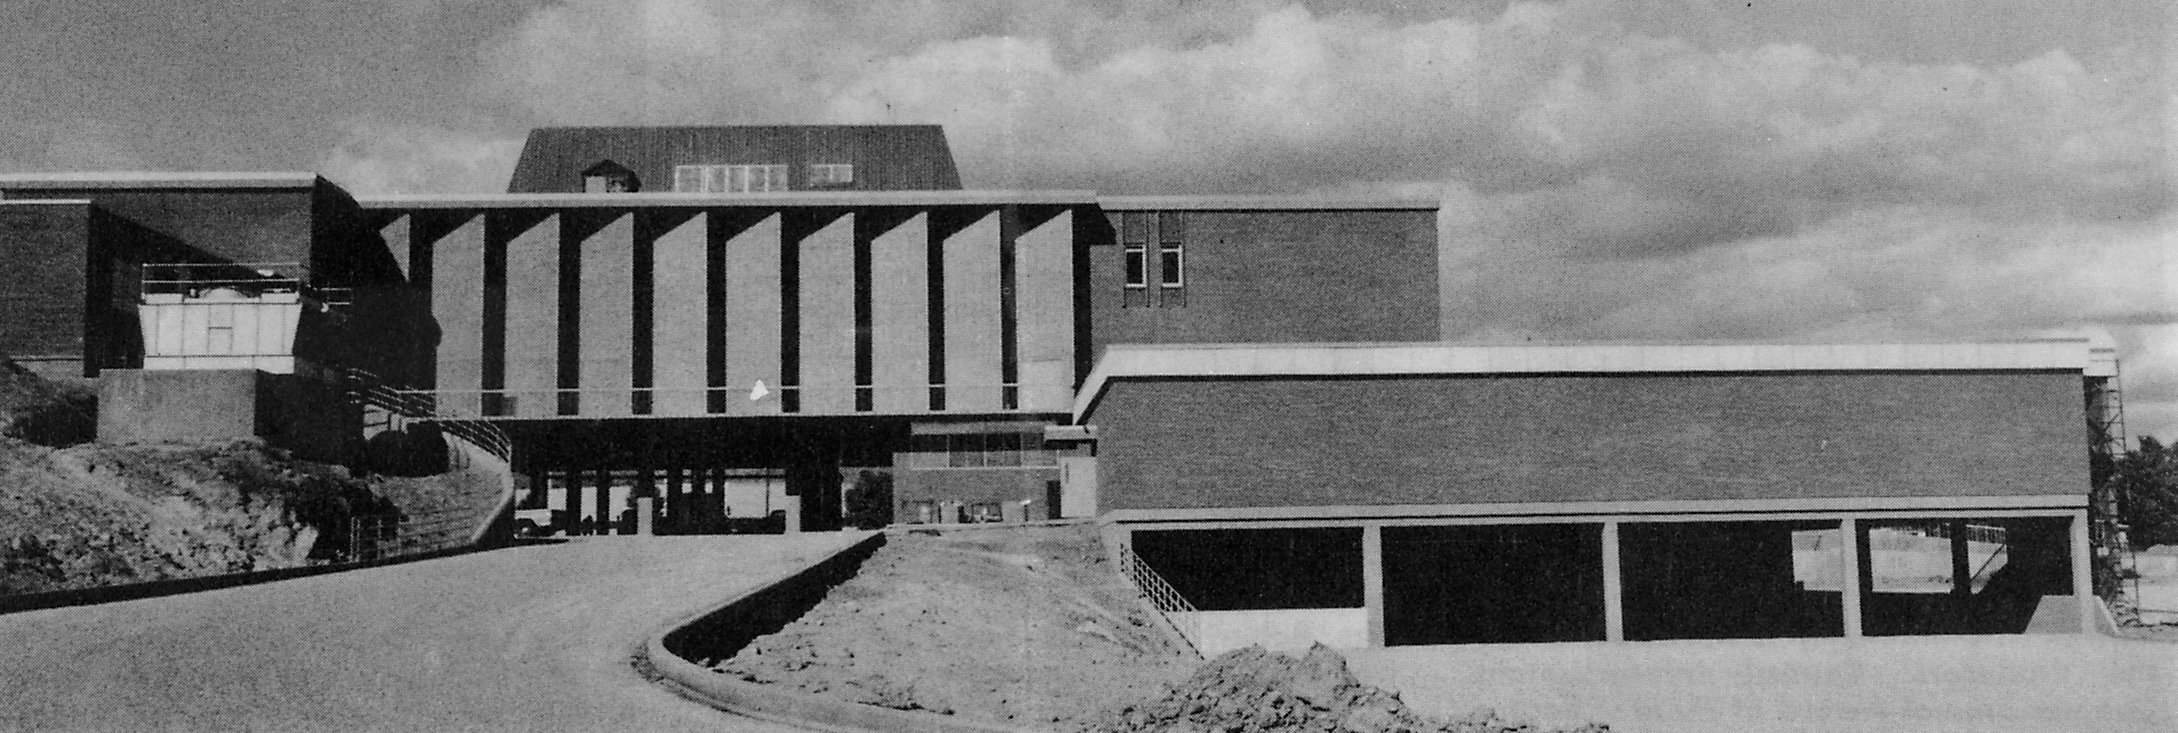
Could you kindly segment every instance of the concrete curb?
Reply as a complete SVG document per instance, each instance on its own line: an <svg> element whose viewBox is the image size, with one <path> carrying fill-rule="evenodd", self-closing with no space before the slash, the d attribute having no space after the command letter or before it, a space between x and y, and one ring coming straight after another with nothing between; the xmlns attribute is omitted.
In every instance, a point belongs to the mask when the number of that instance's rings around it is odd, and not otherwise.
<svg viewBox="0 0 2178 733"><path fill-rule="evenodd" d="M698 636L749 637L731 645L734 652L758 635L767 621L782 623L800 615L823 593L884 543L884 533L877 533L808 567L780 576L711 609L682 618L650 636L638 652L638 664L647 664L673 691L697 702L743 716L831 733L889 733L900 731L935 733L1030 733L1036 729L1017 728L925 712L898 710L843 701L772 685L744 681L693 663L676 652Z"/></svg>

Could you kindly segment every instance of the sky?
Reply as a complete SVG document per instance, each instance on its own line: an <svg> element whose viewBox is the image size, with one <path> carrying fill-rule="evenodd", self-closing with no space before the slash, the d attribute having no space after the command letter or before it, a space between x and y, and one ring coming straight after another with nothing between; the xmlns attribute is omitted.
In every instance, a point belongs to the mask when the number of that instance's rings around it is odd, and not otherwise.
<svg viewBox="0 0 2178 733"><path fill-rule="evenodd" d="M1619 0L1410 2L1231 0L391 0L315 3L14 0L0 32L0 170L313 170L359 194L502 191L526 129L549 124L942 123L970 188L1084 188L1112 194L1237 193L1413 196L1440 200L1445 337L1454 340L1940 340L2088 335L2119 347L2129 432L2178 439L2178 234L2173 28L2165 0Z"/></svg>

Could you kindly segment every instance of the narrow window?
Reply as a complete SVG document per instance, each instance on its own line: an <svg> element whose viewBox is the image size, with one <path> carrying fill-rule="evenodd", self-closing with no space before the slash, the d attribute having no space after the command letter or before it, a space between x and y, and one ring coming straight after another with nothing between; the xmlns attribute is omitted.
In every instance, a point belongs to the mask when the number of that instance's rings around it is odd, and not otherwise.
<svg viewBox="0 0 2178 733"><path fill-rule="evenodd" d="M1185 285L1183 270L1184 262L1184 251L1181 242L1170 241L1161 243L1160 252L1160 283L1163 288L1179 288Z"/></svg>
<svg viewBox="0 0 2178 733"><path fill-rule="evenodd" d="M1143 243L1127 243L1125 249L1126 287L1132 289L1147 288L1146 247Z"/></svg>

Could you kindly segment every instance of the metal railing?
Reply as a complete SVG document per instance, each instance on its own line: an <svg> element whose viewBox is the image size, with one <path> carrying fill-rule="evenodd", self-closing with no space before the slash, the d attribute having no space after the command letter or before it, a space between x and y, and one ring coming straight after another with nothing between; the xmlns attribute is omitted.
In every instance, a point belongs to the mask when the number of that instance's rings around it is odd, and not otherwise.
<svg viewBox="0 0 2178 733"><path fill-rule="evenodd" d="M1198 609L1142 560L1127 545L1120 545L1117 552L1119 570L1159 614L1182 638L1194 654L1202 657L1200 621Z"/></svg>
<svg viewBox="0 0 2178 733"><path fill-rule="evenodd" d="M1047 413L1071 410L1072 388L1064 383L1011 383L780 386L767 379L759 390L754 382L714 387L634 387L524 388L411 390L416 394L430 396L437 405L452 406L487 417L543 418L588 415L682 415L772 413L789 414L848 414Z"/></svg>
<svg viewBox="0 0 2178 733"><path fill-rule="evenodd" d="M401 420L430 423L445 433L470 443L512 466L513 460L513 446L506 434L486 420L440 405L433 392L395 388L372 373L361 369L345 368L342 373L344 383L352 398L368 407L378 408Z"/></svg>
<svg viewBox="0 0 2178 733"><path fill-rule="evenodd" d="M475 512L458 509L449 509L425 514L386 513L354 516L349 519L348 542L343 562L365 562L452 549L470 544L476 523Z"/></svg>
<svg viewBox="0 0 2178 733"><path fill-rule="evenodd" d="M352 289L321 286L313 283L308 267L296 262L236 262L232 263L145 263L140 265L139 296L170 295L198 297L215 290L230 290L246 296L255 296L271 293L295 293L316 302L332 305L345 305L353 301Z"/></svg>

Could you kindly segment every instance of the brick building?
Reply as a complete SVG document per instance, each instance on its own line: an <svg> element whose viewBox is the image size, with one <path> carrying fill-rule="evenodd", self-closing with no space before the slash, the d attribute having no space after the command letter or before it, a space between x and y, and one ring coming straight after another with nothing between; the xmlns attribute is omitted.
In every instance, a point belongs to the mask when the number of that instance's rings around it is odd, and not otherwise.
<svg viewBox="0 0 2178 733"><path fill-rule="evenodd" d="M1435 201L1237 196L1138 196L964 188L940 129L930 126L547 128L532 133L505 194L357 197L312 174L73 174L0 176L1 350L48 372L88 376L143 367L166 335L138 310L160 291L162 267L202 267L253 293L264 277L342 294L302 310L291 341L295 364L364 368L509 433L532 506L610 523L638 496L656 496L667 530L713 530L726 513L793 507L810 530L839 525L843 488L866 476L890 477L896 522L1099 518L1128 566L1162 577L1196 608L1177 617L1209 649L1246 643L1345 645L2078 630L2097 616L2085 590L2090 424L2105 410L2112 364L2082 343L1462 346L1442 344ZM182 324L212 335L183 350L238 343L233 323Z"/></svg>

